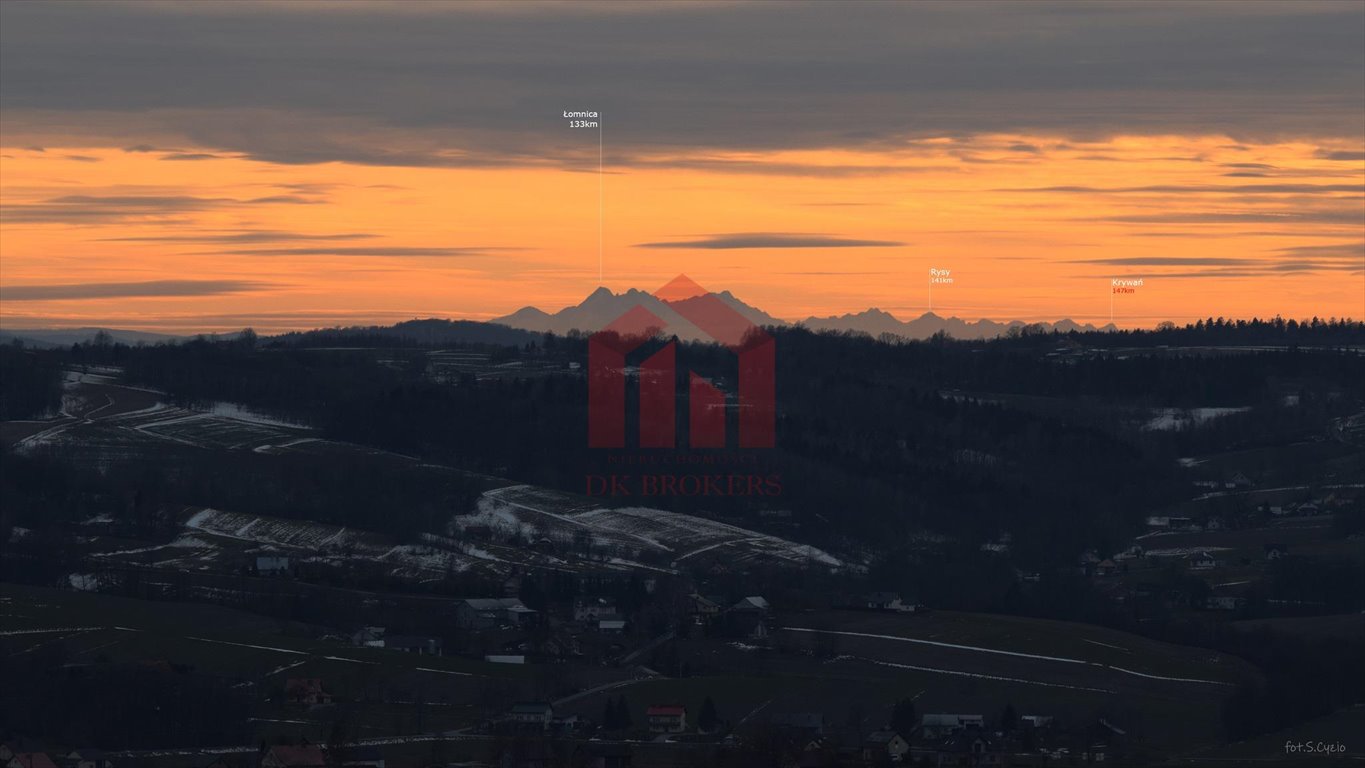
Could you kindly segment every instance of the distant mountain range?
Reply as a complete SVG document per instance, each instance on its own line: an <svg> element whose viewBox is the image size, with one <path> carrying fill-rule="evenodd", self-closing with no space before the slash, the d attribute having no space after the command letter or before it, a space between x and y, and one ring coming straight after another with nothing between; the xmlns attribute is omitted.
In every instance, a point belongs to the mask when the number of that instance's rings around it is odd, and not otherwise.
<svg viewBox="0 0 1365 768"><path fill-rule="evenodd" d="M969 321L928 312L908 321L877 308L838 316L812 317L793 323L775 317L738 299L729 291L698 295L667 301L635 288L619 294L601 286L579 303L550 314L532 305L486 322L442 319L409 320L390 326L355 326L286 333L277 337L286 342L323 343L330 339L363 335L407 339L424 344L469 343L520 345L534 341L535 335L549 331L562 336L574 330L589 333L601 329L636 306L642 306L665 322L664 333L686 340L711 340L686 318L689 303L706 301L708 296L719 300L758 326L801 326L814 331L855 332L877 337L888 334L908 339L926 339L940 332L957 339L986 339L1004 335L1013 327L1033 325L1060 332L1117 330L1111 323L1098 327L1065 319L1052 323L997 322L987 319ZM192 334L178 335L93 327L74 329L20 329L0 331L0 344L17 338L30 347L54 347L89 342L100 330L108 333L113 341L126 344L177 342L195 338ZM235 338L236 332L209 336L216 339Z"/></svg>
<svg viewBox="0 0 1365 768"><path fill-rule="evenodd" d="M986 339L1004 335L1013 327L1032 325L1059 332L1117 330L1113 323L1098 327L1065 319L1052 323L998 322L987 319L968 321L953 317L944 318L930 311L909 321L899 319L887 312L874 308L857 313L826 317L811 317L795 323L782 320L743 302L728 291L710 294L743 315L758 326L802 326L814 331L855 332L877 337L888 334L908 339L926 339L941 331L956 339ZM666 322L665 333L691 340L708 338L676 310L685 303L698 301L700 296L670 302L636 289L617 294L602 286L589 295L583 302L552 313L530 306L488 322L538 332L552 332L562 335L574 330L589 332L599 330L633 307L642 306Z"/></svg>

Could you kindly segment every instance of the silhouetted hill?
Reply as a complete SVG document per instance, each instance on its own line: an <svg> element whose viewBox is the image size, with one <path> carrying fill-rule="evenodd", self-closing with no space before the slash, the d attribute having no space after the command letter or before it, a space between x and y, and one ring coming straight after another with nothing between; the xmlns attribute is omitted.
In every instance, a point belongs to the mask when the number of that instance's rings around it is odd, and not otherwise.
<svg viewBox="0 0 1365 768"><path fill-rule="evenodd" d="M365 340L396 340L425 345L458 344L486 344L506 346L518 346L535 341L539 334L529 330L509 327L503 324L466 320L428 318L404 321L391 326L357 326L286 333L274 338L282 343L308 346L353 343Z"/></svg>

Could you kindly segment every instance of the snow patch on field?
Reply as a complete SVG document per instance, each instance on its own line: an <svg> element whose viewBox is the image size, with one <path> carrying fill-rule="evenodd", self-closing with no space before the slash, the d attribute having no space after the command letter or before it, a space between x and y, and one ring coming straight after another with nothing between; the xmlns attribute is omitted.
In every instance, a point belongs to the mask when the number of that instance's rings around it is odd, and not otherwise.
<svg viewBox="0 0 1365 768"><path fill-rule="evenodd" d="M202 508L185 521L185 527L214 535L270 547L299 550L301 555L323 559L342 556L351 561L367 561L387 564L394 575L407 576L430 575L434 572L465 571L481 559L463 552L427 546L407 544L394 545L379 534L304 520L292 520Z"/></svg>
<svg viewBox="0 0 1365 768"><path fill-rule="evenodd" d="M1230 547L1204 546L1200 547L1178 547L1146 550L1144 554L1148 557L1184 557L1202 552L1209 552L1230 551Z"/></svg>
<svg viewBox="0 0 1365 768"><path fill-rule="evenodd" d="M492 490L482 495L473 514L456 516L449 525L452 533L481 528L529 542L542 538L566 547L585 540L610 551L609 561L632 567L644 567L636 560L668 558L676 566L681 563L698 564L708 555L730 562L780 562L795 565L817 564L834 569L845 567L843 561L815 547L709 519L644 507L604 508L593 506L589 499L525 485Z"/></svg>
<svg viewBox="0 0 1365 768"><path fill-rule="evenodd" d="M228 402L213 402L208 409L208 413L218 417L231 419L259 425L290 428L307 428L306 425L287 421L266 415L239 404Z"/></svg>
<svg viewBox="0 0 1365 768"><path fill-rule="evenodd" d="M1201 408L1185 409L1168 408L1155 410L1155 414L1142 428L1147 431L1168 431L1181 430L1202 425L1215 419L1232 414L1250 411L1249 407L1205 407Z"/></svg>

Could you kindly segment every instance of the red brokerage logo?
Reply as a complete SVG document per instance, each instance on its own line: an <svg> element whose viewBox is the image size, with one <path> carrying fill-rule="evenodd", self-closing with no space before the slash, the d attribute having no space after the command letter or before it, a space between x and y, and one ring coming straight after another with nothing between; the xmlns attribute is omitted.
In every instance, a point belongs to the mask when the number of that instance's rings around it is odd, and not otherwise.
<svg viewBox="0 0 1365 768"><path fill-rule="evenodd" d="M774 338L715 295L709 293L682 274L653 294L666 308L691 325L703 336L726 346L738 356L738 444L740 448L772 448L775 442ZM589 446L595 448L625 448L626 442L627 355L673 325L639 303L589 338L588 380L589 392ZM676 448L676 342L671 340L638 365L639 448ZM688 371L688 444L693 448L725 448L727 395L709 380Z"/></svg>

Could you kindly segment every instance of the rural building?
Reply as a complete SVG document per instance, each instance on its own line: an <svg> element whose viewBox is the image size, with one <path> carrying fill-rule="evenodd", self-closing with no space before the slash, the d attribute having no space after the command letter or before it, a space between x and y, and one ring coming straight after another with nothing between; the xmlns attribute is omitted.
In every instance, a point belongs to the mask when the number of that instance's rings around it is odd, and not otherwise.
<svg viewBox="0 0 1365 768"><path fill-rule="evenodd" d="M765 614L771 610L771 606L766 599L760 596L748 596L737 602L730 610L740 612L747 612Z"/></svg>
<svg viewBox="0 0 1365 768"><path fill-rule="evenodd" d="M884 757L888 758L893 762L901 762L906 754L911 749L909 743L895 731L887 730L880 730L870 734L864 739L863 748L863 758L869 762L880 761Z"/></svg>
<svg viewBox="0 0 1365 768"><path fill-rule="evenodd" d="M614 615L607 615L598 619L597 624L597 628L599 632L610 634L619 634L625 631L626 622L624 618Z"/></svg>
<svg viewBox="0 0 1365 768"><path fill-rule="evenodd" d="M77 749L69 752L65 755L63 761L68 768L114 768L114 763L101 750L93 749Z"/></svg>
<svg viewBox="0 0 1365 768"><path fill-rule="evenodd" d="M254 570L257 575L267 576L280 575L288 575L290 571L290 562L288 557L284 556L257 556L255 559Z"/></svg>
<svg viewBox="0 0 1365 768"><path fill-rule="evenodd" d="M935 713L921 716L921 735L928 739L944 737L964 730L968 728L982 728L984 724L984 716L977 714L957 714Z"/></svg>
<svg viewBox="0 0 1365 768"><path fill-rule="evenodd" d="M351 637L353 644L359 647L384 647L385 635L386 631L384 627L368 626L363 627L352 634Z"/></svg>
<svg viewBox="0 0 1365 768"><path fill-rule="evenodd" d="M47 754L42 752L20 752L14 754L6 764L6 768L56 768L56 766Z"/></svg>
<svg viewBox="0 0 1365 768"><path fill-rule="evenodd" d="M321 680L316 678L289 678L286 683L285 690L285 697L288 702L311 705L328 704L332 702L332 695L325 691Z"/></svg>
<svg viewBox="0 0 1365 768"><path fill-rule="evenodd" d="M312 745L296 746L289 746L279 745L269 749L262 759L260 764L261 768L326 768L327 764L324 756L320 748Z"/></svg>
<svg viewBox="0 0 1365 768"><path fill-rule="evenodd" d="M942 766L975 766L981 768L987 768L1006 765L1006 753L1002 744L977 729L962 731L944 738L917 750L924 757L928 757L931 764Z"/></svg>
<svg viewBox="0 0 1365 768"><path fill-rule="evenodd" d="M721 608L719 603L699 594L693 594L689 596L688 613L696 619L700 621L704 621L720 613Z"/></svg>
<svg viewBox="0 0 1365 768"><path fill-rule="evenodd" d="M574 608L574 621L591 624L604 617L616 615L616 604L614 599L602 597L575 600Z"/></svg>
<svg viewBox="0 0 1365 768"><path fill-rule="evenodd" d="M1215 568L1218 564L1216 558L1210 553L1206 551L1200 551L1189 556L1188 561L1190 569L1195 570L1207 570Z"/></svg>
<svg viewBox="0 0 1365 768"><path fill-rule="evenodd" d="M686 708L682 705L656 705L646 708L646 718L650 732L664 734L685 732L687 726L686 719Z"/></svg>
<svg viewBox="0 0 1365 768"><path fill-rule="evenodd" d="M525 655L517 654L488 654L484 656L484 661L491 663L514 664L525 664Z"/></svg>
<svg viewBox="0 0 1365 768"><path fill-rule="evenodd" d="M915 608L914 602L905 602L897 592L874 592L864 596L860 602L860 606L868 609L875 610L899 612L913 612Z"/></svg>
<svg viewBox="0 0 1365 768"><path fill-rule="evenodd" d="M533 623L537 613L523 604L519 598L476 598L461 600L456 606L456 622L459 627L465 629L489 629L500 626L525 626Z"/></svg>
<svg viewBox="0 0 1365 768"><path fill-rule="evenodd" d="M383 639L383 648L422 655L431 655L438 656L442 655L442 640L438 637L423 635L390 635Z"/></svg>
<svg viewBox="0 0 1365 768"><path fill-rule="evenodd" d="M543 729L548 729L553 719L553 708L551 704L544 702L525 702L513 705L509 711L506 720L519 726L536 727Z"/></svg>
<svg viewBox="0 0 1365 768"><path fill-rule="evenodd" d="M1227 610L1229 611L1236 610L1246 604L1246 600L1242 597L1224 595L1220 596L1215 595L1207 598L1205 602L1205 607L1210 610Z"/></svg>

